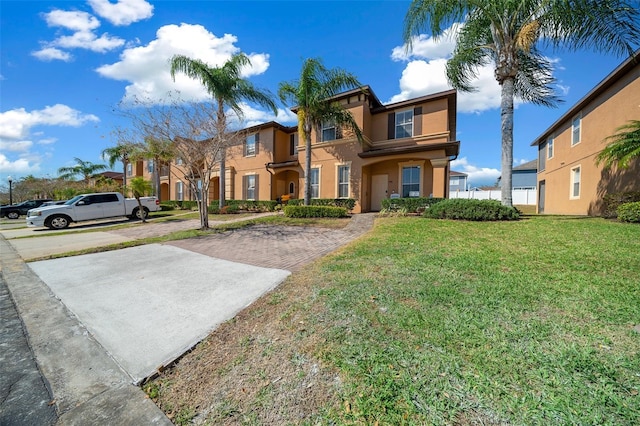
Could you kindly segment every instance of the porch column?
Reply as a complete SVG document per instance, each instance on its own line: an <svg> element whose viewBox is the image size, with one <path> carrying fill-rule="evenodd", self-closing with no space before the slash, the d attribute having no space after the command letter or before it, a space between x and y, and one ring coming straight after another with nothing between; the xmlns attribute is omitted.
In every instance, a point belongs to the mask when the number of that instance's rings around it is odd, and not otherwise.
<svg viewBox="0 0 640 426"><path fill-rule="evenodd" d="M432 192L434 198L447 198L448 181L448 172L449 158L442 158L438 159L430 159L433 169L433 194ZM427 196L430 194L424 194Z"/></svg>

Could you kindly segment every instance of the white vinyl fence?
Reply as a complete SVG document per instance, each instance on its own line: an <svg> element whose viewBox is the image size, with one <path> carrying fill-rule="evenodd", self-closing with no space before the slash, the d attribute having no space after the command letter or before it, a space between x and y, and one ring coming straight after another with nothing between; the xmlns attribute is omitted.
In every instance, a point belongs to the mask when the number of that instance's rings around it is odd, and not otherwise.
<svg viewBox="0 0 640 426"><path fill-rule="evenodd" d="M451 191L449 194L449 198L475 199L484 200L501 200L501 190L479 190L477 191ZM512 203L515 205L536 205L537 201L537 189L517 189L512 191Z"/></svg>

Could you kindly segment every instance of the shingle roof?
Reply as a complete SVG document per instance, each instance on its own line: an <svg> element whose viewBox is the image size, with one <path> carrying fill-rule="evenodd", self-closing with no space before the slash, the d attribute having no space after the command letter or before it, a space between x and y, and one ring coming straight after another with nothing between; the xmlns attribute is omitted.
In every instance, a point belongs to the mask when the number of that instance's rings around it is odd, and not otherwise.
<svg viewBox="0 0 640 426"><path fill-rule="evenodd" d="M513 167L513 171L535 170L537 171L537 160L533 160L528 162L527 162L520 165L516 167Z"/></svg>

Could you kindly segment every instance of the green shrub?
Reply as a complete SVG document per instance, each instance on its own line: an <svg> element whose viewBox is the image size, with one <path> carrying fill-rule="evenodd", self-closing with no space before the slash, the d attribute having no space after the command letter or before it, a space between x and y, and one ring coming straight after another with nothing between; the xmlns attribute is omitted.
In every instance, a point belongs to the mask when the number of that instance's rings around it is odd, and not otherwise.
<svg viewBox="0 0 640 426"><path fill-rule="evenodd" d="M318 218L322 217L335 218L342 218L348 216L348 211L345 207L323 206L308 206L288 205L284 207L284 215L293 218Z"/></svg>
<svg viewBox="0 0 640 426"><path fill-rule="evenodd" d="M603 217L616 217L618 207L623 204L628 203L636 202L640 201L640 192L622 192L616 193L608 194L603 197L604 207Z"/></svg>
<svg viewBox="0 0 640 426"><path fill-rule="evenodd" d="M640 223L640 202L632 202L628 203L622 204L617 208L617 214L618 220L625 222Z"/></svg>
<svg viewBox="0 0 640 426"><path fill-rule="evenodd" d="M498 201L494 200L454 199L448 199L437 203L425 210L424 217L444 219L479 221L514 220L519 219L520 213L516 208L504 206Z"/></svg>
<svg viewBox="0 0 640 426"><path fill-rule="evenodd" d="M351 198L344 199L340 198L338 199L310 199L310 206L326 206L341 207L345 208L349 211L353 210L356 200ZM298 206L304 205L304 199L292 199L287 202L287 205Z"/></svg>
<svg viewBox="0 0 640 426"><path fill-rule="evenodd" d="M236 211L240 211L240 210L252 212L270 212L274 211L278 201L272 200L258 200L260 201L252 200L227 200L224 207L229 207L233 206Z"/></svg>
<svg viewBox="0 0 640 426"><path fill-rule="evenodd" d="M418 213L445 199L442 198L412 197L411 197L399 198L392 199L388 198L382 200L382 209L386 211L399 210L404 210L413 213Z"/></svg>

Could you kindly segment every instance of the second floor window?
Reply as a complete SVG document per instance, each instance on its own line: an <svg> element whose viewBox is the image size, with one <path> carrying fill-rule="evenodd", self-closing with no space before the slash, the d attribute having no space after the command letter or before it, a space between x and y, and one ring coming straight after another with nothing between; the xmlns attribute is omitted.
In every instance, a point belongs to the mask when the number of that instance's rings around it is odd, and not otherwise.
<svg viewBox="0 0 640 426"><path fill-rule="evenodd" d="M297 155L298 151L298 135L296 134L291 134L290 137L290 144L289 155L292 156Z"/></svg>
<svg viewBox="0 0 640 426"><path fill-rule="evenodd" d="M252 135L248 136L245 141L245 150L244 155L247 156L255 156L256 154L257 149L256 148L259 137L257 133Z"/></svg>
<svg viewBox="0 0 640 426"><path fill-rule="evenodd" d="M405 138L413 136L413 110L408 110L395 113L395 138Z"/></svg>
<svg viewBox="0 0 640 426"><path fill-rule="evenodd" d="M322 122L321 135L321 140L322 142L329 141L337 139L336 134L336 128L335 124L328 122L324 122L323 124Z"/></svg>
<svg viewBox="0 0 640 426"><path fill-rule="evenodd" d="M149 173L153 173L154 171L154 161L152 160L148 160L147 167Z"/></svg>
<svg viewBox="0 0 640 426"><path fill-rule="evenodd" d="M549 138L547 144L547 158L551 159L553 157L554 153L554 140L553 138Z"/></svg>
<svg viewBox="0 0 640 426"><path fill-rule="evenodd" d="M571 144L572 146L578 144L581 140L581 116L579 115L573 119L572 124L572 140Z"/></svg>
<svg viewBox="0 0 640 426"><path fill-rule="evenodd" d="M126 172L127 176L132 176L133 172L133 167L132 163L127 163L127 165Z"/></svg>

